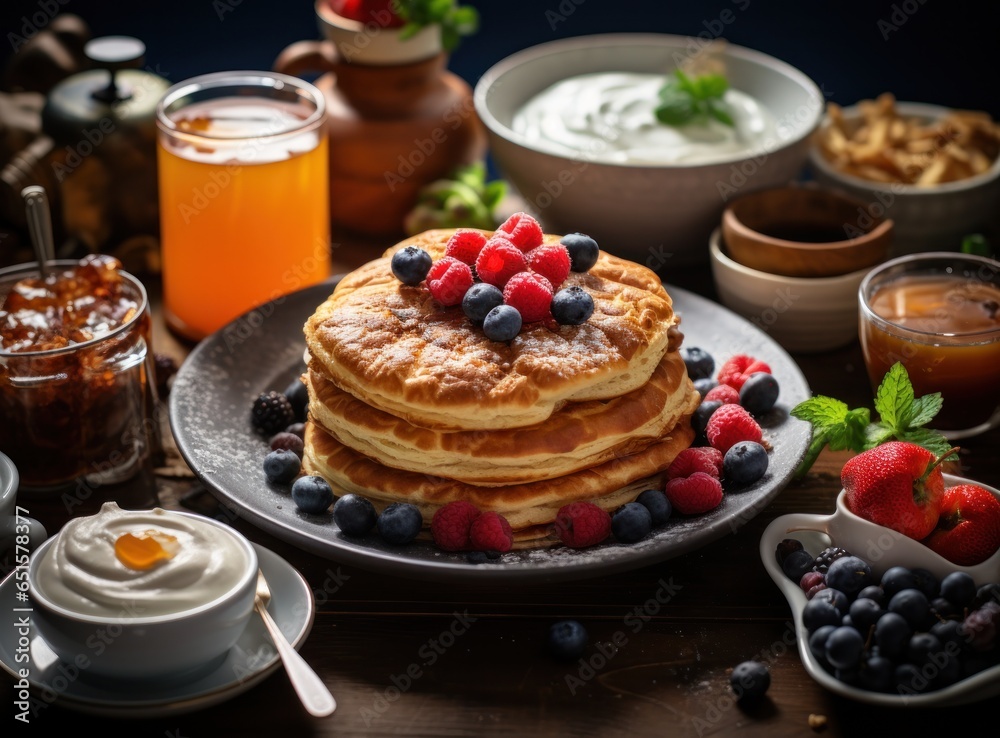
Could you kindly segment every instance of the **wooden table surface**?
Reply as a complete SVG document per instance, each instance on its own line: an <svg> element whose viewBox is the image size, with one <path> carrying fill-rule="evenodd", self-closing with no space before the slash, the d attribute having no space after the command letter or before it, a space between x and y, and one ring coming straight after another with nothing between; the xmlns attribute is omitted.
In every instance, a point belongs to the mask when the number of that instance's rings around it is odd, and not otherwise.
<svg viewBox="0 0 1000 738"><path fill-rule="evenodd" d="M929 722L993 725L1000 699L952 709L881 709L834 695L809 678L792 643L794 635L789 606L762 566L758 553L759 538L770 520L789 512L832 513L842 465L849 455L824 452L806 479L791 482L770 506L737 532L695 552L628 573L561 584L509 586L451 586L375 574L309 554L239 519L233 525L295 566L314 589L318 605L312 629L300 651L334 693L340 707L328 718L312 718L303 711L282 669L228 702L194 712L155 719L121 720L86 715L59 707L58 701L32 715L29 730L69 736L82 731L136 736L305 735L352 736L696 736L737 734L751 736L926 734ZM826 354L794 356L814 392L836 396L858 407L872 404L858 344ZM175 460L157 477L157 505L210 512L216 501ZM579 619L591 635L586 668L550 660L542 647L548 625L560 618ZM773 677L766 701L751 711L733 705L727 672L741 660L764 659ZM999 430L963 443L960 460L948 469L1000 487ZM714 298L708 266L664 273L667 282ZM53 533L66 519L65 507L50 500L18 500ZM346 271L379 254L382 245L359 245L335 250L336 272ZM181 361L191 347L167 333L155 308L155 350ZM677 594L653 615L635 616L660 588L662 579L677 584ZM449 648L427 649L466 610L473 621ZM607 660L594 656L622 630L628 640ZM74 514L97 509L97 496ZM156 284L150 284L154 307L158 304ZM811 719L826 720L822 726L810 727ZM406 684L406 673L420 675Z"/></svg>

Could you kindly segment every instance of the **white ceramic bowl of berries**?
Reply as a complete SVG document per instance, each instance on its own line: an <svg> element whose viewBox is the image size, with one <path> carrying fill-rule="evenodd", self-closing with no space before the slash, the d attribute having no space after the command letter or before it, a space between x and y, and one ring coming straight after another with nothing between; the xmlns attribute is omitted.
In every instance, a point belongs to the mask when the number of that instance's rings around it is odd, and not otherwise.
<svg viewBox="0 0 1000 738"><path fill-rule="evenodd" d="M940 474L945 493L931 533L919 539L868 519L851 510L853 487L840 492L835 513L828 515L787 514L774 520L761 537L760 552L764 566L789 603L795 621L800 655L809 675L830 690L860 701L887 706L940 706L964 704L1000 695L1000 516L1000 490L964 477Z"/></svg>

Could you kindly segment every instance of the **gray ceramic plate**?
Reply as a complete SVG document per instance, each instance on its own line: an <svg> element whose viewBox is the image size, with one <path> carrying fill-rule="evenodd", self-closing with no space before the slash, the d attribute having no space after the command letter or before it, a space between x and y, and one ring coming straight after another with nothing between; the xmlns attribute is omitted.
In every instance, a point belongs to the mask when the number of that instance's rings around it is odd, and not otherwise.
<svg viewBox="0 0 1000 738"><path fill-rule="evenodd" d="M639 543L624 545L612 541L582 551L563 548L508 553L490 564L470 564L462 554L444 552L420 541L400 548L384 544L375 533L361 541L343 536L329 514L321 516L298 513L286 488L272 486L263 478L262 461L270 447L250 428L249 413L253 399L263 390L284 390L303 369L303 324L329 294L335 280L300 291L245 315L196 346L175 376L169 403L171 425L182 456L212 493L236 514L277 537L322 557L400 576L415 576L443 580L560 580L598 576L652 564L699 548L734 532L758 514L789 481L809 445L810 425L787 415L790 408L811 395L806 380L792 358L762 330L717 304L685 290L670 287L687 346L701 346L714 356L717 366L733 355L747 353L767 362L782 387L777 406L762 422L767 440L774 446L767 474L756 485L727 493L721 505L705 515L687 518L677 516Z"/></svg>
<svg viewBox="0 0 1000 738"><path fill-rule="evenodd" d="M26 669L32 695L32 710L43 710L52 702L64 708L80 712L117 718L147 718L187 713L220 703L250 689L280 666L280 659L260 617L254 612L244 632L222 662L199 676L182 682L129 683L107 679L88 679L85 673L78 678L66 677L79 671L59 660L29 622L30 648L26 662L17 651L19 631L14 622L23 615L16 600L15 575L13 571L0 585L0 605L3 613L0 634L0 667L17 680L19 669ZM264 573L272 590L272 598L267 608L294 648L299 648L311 629L316 609L312 591L300 573L280 556L254 543Z"/></svg>

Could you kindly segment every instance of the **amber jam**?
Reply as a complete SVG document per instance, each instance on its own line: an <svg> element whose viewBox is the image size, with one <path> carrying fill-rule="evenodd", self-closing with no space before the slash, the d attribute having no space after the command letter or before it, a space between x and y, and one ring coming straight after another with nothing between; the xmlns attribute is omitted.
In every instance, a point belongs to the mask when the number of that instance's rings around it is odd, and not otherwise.
<svg viewBox="0 0 1000 738"><path fill-rule="evenodd" d="M153 408L150 341L151 327L144 288L111 256L93 255L76 262L55 262L44 277L33 267L16 267L0 272L0 434L0 448L15 462L23 488L50 488L68 484L79 478L102 482L124 481L147 456L151 448L150 416Z"/></svg>
<svg viewBox="0 0 1000 738"><path fill-rule="evenodd" d="M891 366L899 360L906 368L917 396L941 391L944 406L930 425L946 433L985 430L1000 408L1000 287L997 283L1000 263L987 259L950 255L937 261L934 269L917 269L922 264L929 264L932 257L903 257L912 270L885 269L884 274L870 276L861 287L860 339L872 386L877 386Z"/></svg>

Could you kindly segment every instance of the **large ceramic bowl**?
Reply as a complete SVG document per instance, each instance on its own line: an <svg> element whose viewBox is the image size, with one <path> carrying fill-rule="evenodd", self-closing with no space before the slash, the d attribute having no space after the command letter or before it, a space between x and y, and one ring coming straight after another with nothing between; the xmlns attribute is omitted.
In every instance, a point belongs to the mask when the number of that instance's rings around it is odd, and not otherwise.
<svg viewBox="0 0 1000 738"><path fill-rule="evenodd" d="M69 573L58 575L72 578L71 592L80 592L81 582L112 582L100 595L101 611L85 608L75 599L64 595L45 560L57 552L61 538L67 536L66 527L39 547L31 559L27 573L33 608L33 621L43 639L61 659L90 675L119 680L191 679L217 666L243 633L253 613L258 567L257 551L246 538L225 523L204 516L178 511L165 511L177 524L169 523L160 529L171 532L194 528L216 532L208 535L230 554L234 571L225 577L228 586L216 590L208 586L193 566L181 571L126 573L116 564L106 565L104 558L93 566L63 566ZM173 594L182 591L176 599L189 600L183 607L155 612L156 599ZM94 560L98 548L112 544L110 532L100 535L86 545L87 559ZM206 593L187 597L194 590ZM77 561L80 557L71 555L67 560Z"/></svg>
<svg viewBox="0 0 1000 738"><path fill-rule="evenodd" d="M970 178L929 186L877 182L840 171L824 155L818 145L812 145L809 152L809 168L816 181L827 187L837 189L861 201L867 213L876 218L890 218L895 222L892 255L931 251L957 251L964 237L973 233L988 232L1000 225L997 204L1000 200L1000 158L984 173ZM900 115L926 121L936 120L948 113L948 108L923 103L897 102L894 106ZM858 106L850 106L842 110L846 122L862 120ZM820 127L831 125L825 117Z"/></svg>
<svg viewBox="0 0 1000 738"><path fill-rule="evenodd" d="M584 232L597 239L604 249L659 270L676 265L708 264L707 243L727 201L739 193L794 181L806 165L810 137L822 118L825 103L818 87L804 73L769 55L734 45L724 45L721 57L730 86L753 97L771 112L777 123L776 132L751 150L703 164L652 164L608 163L589 150L570 155L528 138L514 129L514 118L530 99L559 81L582 74L618 71L669 75L700 46L699 39L667 34L603 34L553 41L520 51L498 62L481 77L474 91L475 109L487 128L493 161L550 233Z"/></svg>

